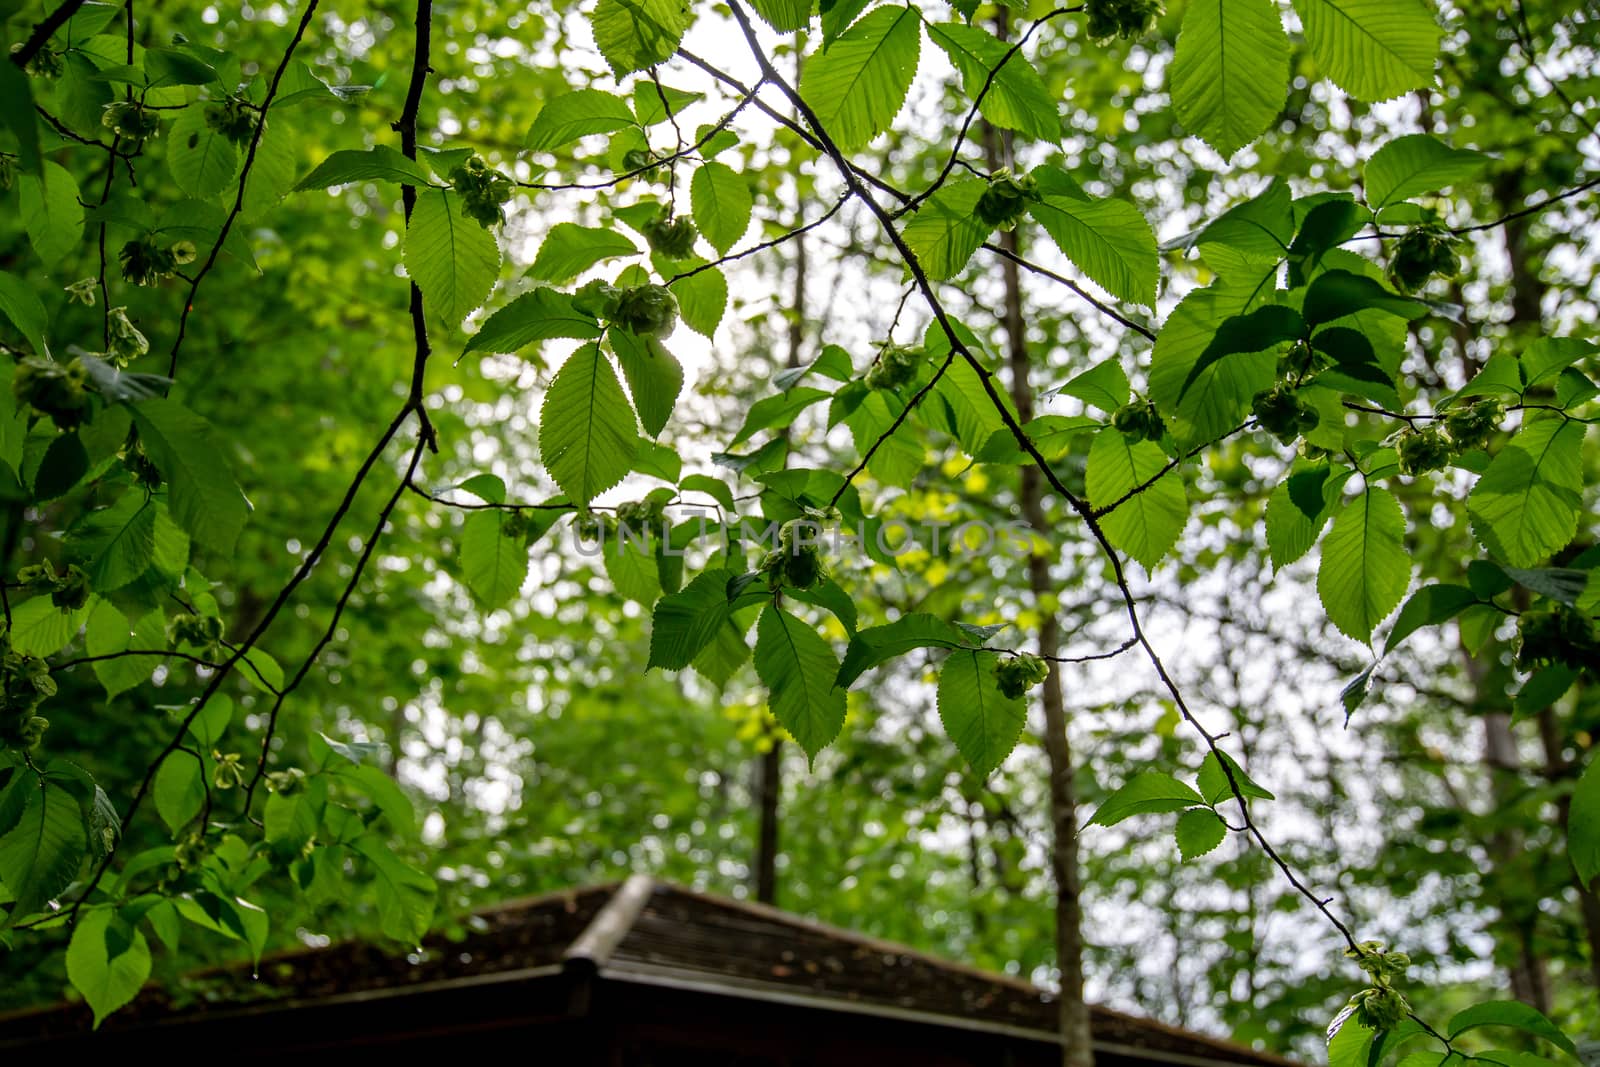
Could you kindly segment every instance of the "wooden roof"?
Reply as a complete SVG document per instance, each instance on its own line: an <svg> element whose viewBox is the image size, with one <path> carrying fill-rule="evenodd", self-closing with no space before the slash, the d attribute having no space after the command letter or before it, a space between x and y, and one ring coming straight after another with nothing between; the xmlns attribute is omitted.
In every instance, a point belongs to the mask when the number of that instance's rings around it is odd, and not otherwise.
<svg viewBox="0 0 1600 1067"><path fill-rule="evenodd" d="M246 968L226 968L189 977L174 992L150 987L104 1026L106 1036L155 1027L170 1037L187 1024L253 1019L316 1008L325 1016L339 1005L479 989L555 976L806 1008L1054 1043L1057 1004L1051 994L1025 982L815 922L774 908L705 894L637 875L626 882L573 889L501 905L472 915L462 937L431 936L420 951L402 956L356 941L264 958L257 978ZM1117 1058L1200 1067L1229 1063L1255 1067L1298 1067L1280 1056L1096 1006L1090 1018L1097 1052ZM53 1040L86 1031L90 1016L81 1004L0 1017L0 1048Z"/></svg>

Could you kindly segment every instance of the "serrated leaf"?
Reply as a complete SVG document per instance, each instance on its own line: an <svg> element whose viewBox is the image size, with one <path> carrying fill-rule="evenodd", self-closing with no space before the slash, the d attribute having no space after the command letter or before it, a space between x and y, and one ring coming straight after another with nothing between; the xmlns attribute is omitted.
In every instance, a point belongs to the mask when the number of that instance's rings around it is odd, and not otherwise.
<svg viewBox="0 0 1600 1067"><path fill-rule="evenodd" d="M1169 86L1175 114L1182 125L1212 146L1223 158L1229 158L1264 132L1285 106L1290 50L1277 5L1273 0L1195 0L1186 11L1169 75Z"/></svg>
<svg viewBox="0 0 1600 1067"><path fill-rule="evenodd" d="M929 36L946 54L961 75L967 97L979 100L979 111L987 121L996 126L1019 131L1043 141L1059 141L1061 130L1057 102L1038 73L1019 50L1007 58L1010 46L982 28L956 23L941 23L928 25Z"/></svg>
<svg viewBox="0 0 1600 1067"><path fill-rule="evenodd" d="M999 690L994 673L998 655L990 652L956 651L947 658L940 671L937 692L937 709L947 734L978 777L983 778L996 769L1016 745L1026 721L1026 704L1022 698L1007 698Z"/></svg>
<svg viewBox="0 0 1600 1067"><path fill-rule="evenodd" d="M744 177L725 164L711 160L696 169L691 184L691 203L694 220L700 231L719 253L725 255L749 228L753 205L750 189Z"/></svg>
<svg viewBox="0 0 1600 1067"><path fill-rule="evenodd" d="M1301 18L1307 44L1320 71L1357 99L1371 102L1383 100L1433 84L1441 31L1428 7L1417 0L1295 0L1295 9Z"/></svg>
<svg viewBox="0 0 1600 1067"><path fill-rule="evenodd" d="M1480 602L1477 593L1465 586L1446 584L1435 584L1421 588L1406 601L1386 639L1384 653L1388 655L1413 633L1426 626L1435 626L1455 617L1471 605Z"/></svg>
<svg viewBox="0 0 1600 1067"><path fill-rule="evenodd" d="M1340 512L1323 544L1317 583L1319 595L1330 620L1345 634L1361 642L1369 642L1374 629L1399 603L1409 583L1412 560L1404 545L1405 518L1398 501L1386 490L1370 484Z"/></svg>
<svg viewBox="0 0 1600 1067"><path fill-rule="evenodd" d="M408 945L417 945L431 926L437 898L437 886L431 877L403 862L379 842L366 838L356 843L356 851L366 859L373 873L377 897L380 929L388 937Z"/></svg>
<svg viewBox="0 0 1600 1067"><path fill-rule="evenodd" d="M1379 148L1365 164L1364 179L1367 203L1375 212L1392 203L1447 189L1478 174L1489 161L1489 157L1475 151L1450 148L1435 138L1425 134L1411 134L1390 140Z"/></svg>
<svg viewBox="0 0 1600 1067"><path fill-rule="evenodd" d="M327 188L354 182L386 181L412 185L420 188L432 185L432 178L424 167L389 146L378 145L365 150L342 150L332 153L293 188L298 191Z"/></svg>
<svg viewBox="0 0 1600 1067"><path fill-rule="evenodd" d="M463 352L512 353L546 340L561 338L587 340L599 337L603 330L592 316L575 308L572 295L541 286L519 296L489 316L480 329L468 339Z"/></svg>
<svg viewBox="0 0 1600 1067"><path fill-rule="evenodd" d="M167 162L175 183L185 195L200 200L208 200L233 183L240 161L238 151L226 135L208 126L205 116L206 104L192 104L179 113L168 134Z"/></svg>
<svg viewBox="0 0 1600 1067"><path fill-rule="evenodd" d="M961 271L993 230L976 219L975 208L988 184L980 180L969 179L948 183L920 207L903 229L902 236L923 269L932 279L943 280L953 277Z"/></svg>
<svg viewBox="0 0 1600 1067"><path fill-rule="evenodd" d="M635 116L624 99L597 89L580 89L550 99L534 119L527 138L527 147L531 150L553 150L587 135L610 133L636 125Z"/></svg>
<svg viewBox="0 0 1600 1067"><path fill-rule="evenodd" d="M1196 782L1197 789L1208 804L1216 806L1233 798L1233 786L1237 785L1241 793L1249 799L1274 800L1275 796L1250 778L1239 764L1224 752L1220 761L1215 752L1208 752L1202 763ZM1233 776L1232 784L1223 768L1223 759Z"/></svg>
<svg viewBox="0 0 1600 1067"><path fill-rule="evenodd" d="M840 664L829 644L805 622L774 604L765 607L758 622L754 660L758 676L769 691L770 708L778 721L800 745L810 759L835 739L842 727L846 712L846 693L834 683Z"/></svg>
<svg viewBox="0 0 1600 1067"><path fill-rule="evenodd" d="M656 338L639 336L618 330L608 334L608 340L622 370L641 423L647 434L653 437L659 436L670 419L684 382L684 372L676 357Z"/></svg>
<svg viewBox="0 0 1600 1067"><path fill-rule="evenodd" d="M918 65L921 38L919 13L913 7L884 5L864 16L806 64L801 78L800 94L816 113L820 123L844 152L859 150L890 125L903 106Z"/></svg>
<svg viewBox="0 0 1600 1067"><path fill-rule="evenodd" d="M1146 218L1130 203L1118 199L1080 200L1062 196L1046 196L1029 204L1029 213L1046 230L1062 253L1082 272L1113 297L1153 308L1159 277L1159 257L1155 237Z"/></svg>
<svg viewBox="0 0 1600 1067"><path fill-rule="evenodd" d="M90 1006L96 1029L107 1016L133 999L150 975L152 962L148 944L142 932L119 919L114 909L107 907L90 909L80 913L66 953L65 961L68 978ZM121 924L114 931L113 924Z"/></svg>
<svg viewBox="0 0 1600 1067"><path fill-rule="evenodd" d="M527 548L520 538L509 537L501 533L505 514L497 509L476 511L468 515L463 527L460 544L460 557L463 577L484 610L492 610L505 604L519 591L527 575L529 563Z"/></svg>
<svg viewBox="0 0 1600 1067"><path fill-rule="evenodd" d="M46 266L53 266L78 246L83 236L84 214L76 181L68 171L57 163L48 160L43 163L42 177L26 172L18 177L20 220L34 249Z"/></svg>
<svg viewBox="0 0 1600 1067"><path fill-rule="evenodd" d="M18 821L0 838L0 881L16 900L11 917L18 918L39 912L72 882L85 856L87 841L84 819L79 801L69 791L29 771L10 788L25 790Z"/></svg>
<svg viewBox="0 0 1600 1067"><path fill-rule="evenodd" d="M464 213L459 196L449 189L420 189L404 243L403 258L406 270L425 296L428 309L455 328L466 315L482 305L495 284L500 264L500 250L493 234Z"/></svg>
<svg viewBox="0 0 1600 1067"><path fill-rule="evenodd" d="M1098 509L1123 501L1100 521L1112 543L1152 570L1173 547L1188 518L1187 498L1181 478L1175 468L1156 478L1169 464L1169 457L1151 441L1132 442L1118 430L1109 427L1097 433L1088 456L1086 488L1090 503ZM1146 486L1124 501L1122 497L1141 486Z"/></svg>
<svg viewBox="0 0 1600 1067"><path fill-rule="evenodd" d="M230 554L251 509L233 477L226 458L226 448L207 421L168 398L151 398L134 404L134 419L146 450L169 485L168 506L173 518L196 542L224 556Z"/></svg>
<svg viewBox="0 0 1600 1067"><path fill-rule="evenodd" d="M851 639L834 684L842 689L847 689L865 672L887 661L919 648L962 648L973 643L961 631L940 617L926 613L909 613L890 623L858 631Z"/></svg>
<svg viewBox="0 0 1600 1067"><path fill-rule="evenodd" d="M1468 510L1475 535L1493 554L1516 567L1531 567L1569 543L1576 533L1582 508L1583 473L1581 460L1585 425L1554 416L1546 418L1531 418L1491 462L1469 495Z"/></svg>
<svg viewBox="0 0 1600 1067"><path fill-rule="evenodd" d="M206 788L200 763L190 751L177 751L168 757L157 771L153 789L155 805L158 813L175 838L201 811L205 802Z"/></svg>
<svg viewBox="0 0 1600 1067"><path fill-rule="evenodd" d="M32 346L36 354L48 356L50 351L46 338L47 314L38 297L25 281L15 275L0 271L0 314L10 321Z"/></svg>
<svg viewBox="0 0 1600 1067"><path fill-rule="evenodd" d="M546 394L541 413L539 439L542 458L551 475L572 500L583 505L622 480L630 470L639 442L636 419L612 366L597 344L587 344L575 352L561 367Z"/></svg>
<svg viewBox="0 0 1600 1067"><path fill-rule="evenodd" d="M1177 811L1203 804L1202 798L1195 790L1167 774L1159 772L1144 772L1135 776L1104 801L1096 811L1089 824L1110 826L1136 815Z"/></svg>
<svg viewBox="0 0 1600 1067"><path fill-rule="evenodd" d="M600 0L590 17L596 44L617 77L663 62L673 55L692 19L690 6L683 0Z"/></svg>
<svg viewBox="0 0 1600 1067"><path fill-rule="evenodd" d="M1288 306L1269 304L1243 314L1228 317L1220 323L1213 337L1190 368L1179 391L1180 404L1183 396L1203 372L1222 359L1236 354L1260 352L1300 338L1307 332L1306 324L1299 313Z"/></svg>
<svg viewBox="0 0 1600 1067"><path fill-rule="evenodd" d="M1487 1026L1509 1027L1553 1043L1573 1057L1579 1056L1575 1043L1537 1009L1519 1001L1490 1001L1476 1004L1457 1013L1449 1021L1447 1036L1453 1039L1471 1030Z"/></svg>
<svg viewBox="0 0 1600 1067"><path fill-rule="evenodd" d="M803 28L808 24L813 5L812 0L751 0L751 5L760 17L775 29L781 32L790 32Z"/></svg>
<svg viewBox="0 0 1600 1067"><path fill-rule="evenodd" d="M1226 838L1227 828L1223 820L1214 812L1208 809L1198 808L1185 811L1180 815L1175 828L1175 835L1182 859L1186 861L1200 857L1214 850Z"/></svg>
<svg viewBox="0 0 1600 1067"><path fill-rule="evenodd" d="M572 280L597 263L610 259L635 255L640 251L628 237L612 229L582 227L573 223L563 222L553 226L542 243L528 274L530 278L562 284Z"/></svg>

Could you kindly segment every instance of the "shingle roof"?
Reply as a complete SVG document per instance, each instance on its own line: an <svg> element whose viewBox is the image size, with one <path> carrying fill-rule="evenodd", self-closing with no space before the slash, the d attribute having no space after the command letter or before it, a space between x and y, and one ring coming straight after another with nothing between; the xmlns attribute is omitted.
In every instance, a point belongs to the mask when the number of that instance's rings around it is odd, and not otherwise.
<svg viewBox="0 0 1600 1067"><path fill-rule="evenodd" d="M543 973L587 971L607 980L693 990L1049 1040L1056 1027L1057 1004L1051 994L1027 983L813 921L775 908L713 896L637 875L626 882L573 889L500 905L472 915L460 937L434 935L418 951L402 957L358 941L264 958L257 978L246 968L226 968L189 977L175 992L150 987L106 1025L112 1029L207 1018L219 1013L276 1011L353 999L516 979ZM1178 1064L1243 1064L1252 1067L1297 1067L1292 1060L1097 1006L1090 1008L1096 1048ZM0 1018L0 1044L78 1030L88 1024L81 1004Z"/></svg>

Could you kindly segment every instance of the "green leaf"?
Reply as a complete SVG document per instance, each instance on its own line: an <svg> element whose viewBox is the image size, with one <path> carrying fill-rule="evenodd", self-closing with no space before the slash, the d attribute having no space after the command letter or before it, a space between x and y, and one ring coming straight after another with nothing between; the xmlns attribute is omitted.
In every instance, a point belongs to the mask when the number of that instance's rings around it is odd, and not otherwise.
<svg viewBox="0 0 1600 1067"><path fill-rule="evenodd" d="M733 613L742 604L727 597L728 582L736 576L731 570L715 569L703 572L680 591L662 598L654 608L648 669L658 667L668 670L683 670L725 630L733 629L742 643L743 633L733 625Z"/></svg>
<svg viewBox="0 0 1600 1067"><path fill-rule="evenodd" d="M928 25L929 36L946 54L961 75L966 95L974 100L988 86L979 103L980 112L989 123L1002 128L1016 130L1043 141L1056 142L1062 136L1057 102L1038 73L1019 50L1006 59L1010 46L982 28L956 23L941 23Z"/></svg>
<svg viewBox="0 0 1600 1067"><path fill-rule="evenodd" d="M68 978L90 1006L96 1029L107 1016L133 999L150 975L152 962L148 944L142 932L119 917L113 908L105 907L80 911L66 954L65 962Z"/></svg>
<svg viewBox="0 0 1600 1067"><path fill-rule="evenodd" d="M1593 759L1578 782L1572 797L1567 830L1569 855L1580 883L1587 889L1600 874L1600 759Z"/></svg>
<svg viewBox="0 0 1600 1067"><path fill-rule="evenodd" d="M845 153L859 150L890 125L903 106L918 65L920 49L920 15L914 7L886 5L871 11L836 39L824 52L809 59L800 81L800 94L815 113L823 128Z"/></svg>
<svg viewBox="0 0 1600 1067"><path fill-rule="evenodd" d="M423 188L434 184L426 169L389 146L378 145L366 150L342 150L334 152L293 187L297 191L326 188L355 182L386 181Z"/></svg>
<svg viewBox="0 0 1600 1067"><path fill-rule="evenodd" d="M332 772L335 778L350 785L367 797L389 822L395 831L408 837L414 836L416 829L415 809L410 799L390 775L372 763L336 768Z"/></svg>
<svg viewBox="0 0 1600 1067"><path fill-rule="evenodd" d="M153 788L155 804L158 813L174 837L178 836L191 821L200 814L205 802L206 787L200 762L190 751L178 751L169 756L158 769Z"/></svg>
<svg viewBox="0 0 1600 1067"><path fill-rule="evenodd" d="M30 79L17 64L7 63L0 71L0 121L13 132L19 143L18 158L24 173L36 176L42 173L42 160L39 131L39 121L35 109Z"/></svg>
<svg viewBox="0 0 1600 1067"><path fill-rule="evenodd" d="M1119 359L1110 358L1079 374L1052 392L1074 397L1111 414L1128 403L1131 395L1131 385Z"/></svg>
<svg viewBox="0 0 1600 1067"><path fill-rule="evenodd" d="M10 321L22 336L27 339L36 354L47 356L51 353L45 337L48 320L44 306L26 282L15 275L0 271L0 314Z"/></svg>
<svg viewBox="0 0 1600 1067"><path fill-rule="evenodd" d="M758 622L754 660L757 674L769 691L770 707L775 717L812 759L838 735L846 715L846 692L834 684L840 665L830 645L809 625L773 603L764 609Z"/></svg>
<svg viewBox="0 0 1600 1067"><path fill-rule="evenodd" d="M1215 335L1189 370L1180 390L1180 400L1205 370L1220 360L1231 355L1264 351L1300 338L1306 333L1306 324L1299 313L1288 306L1269 304L1244 314L1229 317L1220 324Z"/></svg>
<svg viewBox="0 0 1600 1067"><path fill-rule="evenodd" d="M73 881L85 855L87 842L84 817L80 803L68 790L31 772L20 771L10 790L24 790L19 820L0 838L0 881L17 901L10 914L14 919L38 913Z"/></svg>
<svg viewBox="0 0 1600 1067"><path fill-rule="evenodd" d="M676 51L684 33L692 21L691 7L683 0L600 0L590 18L596 43L617 78L669 59Z"/></svg>
<svg viewBox="0 0 1600 1067"><path fill-rule="evenodd" d="M10 631L12 647L25 654L44 657L54 654L69 644L79 631L87 615L87 608L71 611L64 611L53 604L50 597L46 595L34 597L13 608Z"/></svg>
<svg viewBox="0 0 1600 1067"><path fill-rule="evenodd" d="M437 887L433 879L419 870L404 863L381 843L370 838L364 838L356 843L355 850L367 860L375 877L380 928L385 936L409 945L418 945L432 923L437 897Z"/></svg>
<svg viewBox="0 0 1600 1067"><path fill-rule="evenodd" d="M70 173L56 162L46 160L44 164L42 178L26 172L18 177L21 221L36 252L47 266L53 266L77 247L83 236L84 212L79 200L78 185Z"/></svg>
<svg viewBox="0 0 1600 1067"><path fill-rule="evenodd" d="M975 207L987 187L987 183L975 178L948 183L919 208L903 230L902 236L924 271L934 280L947 280L961 271L993 230L976 219Z"/></svg>
<svg viewBox="0 0 1600 1067"><path fill-rule="evenodd" d="M1375 1032L1348 1013L1341 1016L1342 1024L1330 1034L1328 1042L1328 1067L1367 1067L1369 1051L1374 1043Z"/></svg>
<svg viewBox="0 0 1600 1067"><path fill-rule="evenodd" d="M1226 838L1227 828L1222 818L1209 809L1198 808L1185 811L1178 819L1175 834L1183 861L1195 859L1212 851Z"/></svg>
<svg viewBox="0 0 1600 1067"><path fill-rule="evenodd" d="M499 272L500 252L494 235L464 213L459 196L450 190L421 189L405 239L403 257L406 270L427 299L429 308L452 327L458 326L465 316L483 304L492 289Z"/></svg>
<svg viewBox="0 0 1600 1067"><path fill-rule="evenodd" d="M180 526L198 543L224 557L231 553L251 507L234 480L226 458L227 449L208 422L171 399L157 397L136 402L133 416L145 449L169 485L169 509Z"/></svg>
<svg viewBox="0 0 1600 1067"><path fill-rule="evenodd" d="M1266 130L1284 108L1288 81L1290 49L1277 4L1271 0L1194 0L1185 14L1168 78L1174 111L1180 123L1228 159Z"/></svg>
<svg viewBox="0 0 1600 1067"><path fill-rule="evenodd" d="M1393 293L1374 279L1342 269L1323 271L1312 281L1306 291L1302 311L1307 326L1312 328L1357 312L1372 309L1410 320L1427 314L1428 306L1419 301Z"/></svg>
<svg viewBox="0 0 1600 1067"><path fill-rule="evenodd" d="M1316 541L1340 497L1343 487L1355 473L1347 468L1337 468L1321 483L1322 508L1314 515L1310 515L1291 497L1291 488L1298 474L1304 471L1304 460L1296 460L1295 474L1279 482L1269 498L1266 513L1266 531L1268 545L1274 567L1281 569L1304 556Z"/></svg>
<svg viewBox="0 0 1600 1067"><path fill-rule="evenodd" d="M813 5L812 0L751 0L751 5L763 20L780 32L791 32L805 27L809 21Z"/></svg>
<svg viewBox="0 0 1600 1067"><path fill-rule="evenodd" d="M1208 804L1215 806L1233 799L1233 784L1237 785L1241 793L1249 799L1274 800L1275 796L1250 778L1236 761L1224 752L1220 761L1216 752L1208 752L1201 765L1196 784L1198 790ZM1232 785L1223 769L1223 760L1234 778Z"/></svg>
<svg viewBox="0 0 1600 1067"><path fill-rule="evenodd" d="M571 281L600 261L639 254L639 249L628 237L612 229L582 227L574 223L562 222L552 227L541 245L527 276L532 279L561 284Z"/></svg>
<svg viewBox="0 0 1600 1067"><path fill-rule="evenodd" d="M1124 496L1157 475L1170 464L1168 456L1151 441L1132 442L1117 429L1109 427L1096 434L1088 456L1086 488L1090 503L1098 509L1123 501L1100 521L1111 543L1140 562L1148 570L1153 569L1178 540L1188 517L1187 499L1182 481L1175 467L1124 501Z"/></svg>
<svg viewBox="0 0 1600 1067"><path fill-rule="evenodd" d="M865 672L887 661L919 648L937 648L956 649L969 646L972 642L958 629L940 617L926 613L909 613L888 624L860 630L851 639L842 664L833 683L841 689L847 689Z"/></svg>
<svg viewBox="0 0 1600 1067"><path fill-rule="evenodd" d="M547 391L541 414L539 441L544 464L563 491L576 502L585 506L597 495L621 481L629 471L639 442L635 417L612 366L597 344L585 344L562 365Z"/></svg>
<svg viewBox="0 0 1600 1067"><path fill-rule="evenodd" d="M1320 70L1353 97L1372 103L1432 85L1441 32L1430 9L1418 0L1294 0L1309 48Z"/></svg>
<svg viewBox="0 0 1600 1067"><path fill-rule="evenodd" d="M1392 203L1443 190L1477 175L1489 161L1488 157L1476 151L1453 149L1427 134L1412 134L1393 139L1381 146L1366 163L1364 175L1367 202L1375 212Z"/></svg>
<svg viewBox="0 0 1600 1067"><path fill-rule="evenodd" d="M239 166L239 154L232 141L222 132L210 128L205 119L206 104L192 104L181 111L173 122L167 141L167 161L175 183L185 195L200 200L207 200L219 193L233 182Z"/></svg>
<svg viewBox="0 0 1600 1067"><path fill-rule="evenodd" d="M753 205L750 189L744 177L725 164L711 160L696 169L691 184L691 201L693 217L700 231L719 253L725 255L749 228Z"/></svg>
<svg viewBox="0 0 1600 1067"><path fill-rule="evenodd" d="M1006 428L977 371L964 359L958 356L935 386L933 395L941 401L947 415L947 427L969 455L975 455L983 449L993 434ZM934 360L941 359L944 352L930 350L929 355ZM943 351L948 351L947 342Z"/></svg>
<svg viewBox="0 0 1600 1067"><path fill-rule="evenodd" d="M826 390L807 387L795 387L785 392L763 398L751 405L741 428L730 443L730 447L737 447L764 430L787 428L807 408L819 402L830 398L833 394Z"/></svg>
<svg viewBox="0 0 1600 1067"><path fill-rule="evenodd" d="M1159 277L1159 258L1155 237L1145 217L1130 203L1117 199L1082 200L1061 196L1048 196L1029 204L1029 212L1053 239L1062 253L1081 271L1113 297L1153 308Z"/></svg>
<svg viewBox="0 0 1600 1067"><path fill-rule="evenodd" d="M519 296L489 316L480 329L468 339L464 352L515 353L528 346L550 339L565 338L584 340L598 338L603 331L596 319L574 307L572 295L541 286Z"/></svg>
<svg viewBox="0 0 1600 1067"><path fill-rule="evenodd" d="M1497 557L1517 567L1531 567L1572 541L1582 512L1584 424L1556 416L1531 418L1495 457L1472 490L1467 504L1475 536Z"/></svg>
<svg viewBox="0 0 1600 1067"><path fill-rule="evenodd" d="M1317 583L1318 592L1330 620L1345 634L1361 642L1369 642L1374 629L1399 603L1409 583L1412 560L1404 544L1405 518L1398 501L1387 490L1369 484L1363 493L1352 500L1337 517L1323 545Z"/></svg>
<svg viewBox="0 0 1600 1067"><path fill-rule="evenodd" d="M1487 1026L1509 1027L1550 1042L1574 1057L1578 1055L1576 1045L1559 1028L1534 1007L1518 1001L1492 1001L1476 1004L1456 1014L1450 1019L1447 1036L1453 1040L1465 1032Z"/></svg>
<svg viewBox="0 0 1600 1067"><path fill-rule="evenodd" d="M104 656L130 649L158 650L166 646L164 619L159 610L147 613L134 627L130 625L124 614L109 602L101 600L90 611L85 636L85 652L91 656ZM129 656L95 662L92 666L109 699L148 680L159 660L155 657Z"/></svg>
<svg viewBox="0 0 1600 1067"><path fill-rule="evenodd" d="M527 149L546 151L561 147L587 135L610 133L636 125L635 116L624 99L598 89L581 89L552 98L546 103L534 120L527 138ZM665 0L664 6L671 6L670 0Z"/></svg>
<svg viewBox="0 0 1600 1067"><path fill-rule="evenodd" d="M1435 584L1421 588L1406 601L1386 639L1384 653L1388 655L1413 633L1426 626L1435 626L1455 617L1468 607L1479 602L1479 598L1473 590L1465 586L1446 584Z"/></svg>
<svg viewBox="0 0 1600 1067"><path fill-rule="evenodd" d="M502 535L504 513L496 509L476 511L468 515L463 527L460 544L460 558L463 577L484 610L492 610L505 604L519 591L527 575L529 563L528 550L521 539Z"/></svg>
<svg viewBox="0 0 1600 1067"><path fill-rule="evenodd" d="M643 428L652 437L660 436L671 416L684 383L684 371L676 358L657 338L640 336L616 329L608 334L608 340L625 377Z"/></svg>
<svg viewBox="0 0 1600 1067"><path fill-rule="evenodd" d="M1026 704L1022 698L1007 698L999 690L994 671L998 655L990 652L956 651L947 659L940 671L937 692L937 708L947 734L978 777L987 777L1015 747L1026 721Z"/></svg>
<svg viewBox="0 0 1600 1067"><path fill-rule="evenodd" d="M683 322L697 332L709 338L713 335L724 314L728 299L728 287L726 278L719 268L709 268L678 278L670 283L669 288L678 300ZM702 265L698 259L681 265L685 268Z"/></svg>
<svg viewBox="0 0 1600 1067"><path fill-rule="evenodd" d="M1110 826L1136 815L1177 811L1203 804L1202 798L1192 788L1162 772L1144 772L1135 776L1104 801L1091 819L1089 825Z"/></svg>

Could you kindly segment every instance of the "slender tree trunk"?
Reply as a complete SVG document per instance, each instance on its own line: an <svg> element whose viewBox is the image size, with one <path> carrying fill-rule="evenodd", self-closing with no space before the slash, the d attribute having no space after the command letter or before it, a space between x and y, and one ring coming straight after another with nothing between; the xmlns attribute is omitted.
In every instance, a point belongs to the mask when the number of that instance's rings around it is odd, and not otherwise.
<svg viewBox="0 0 1600 1067"><path fill-rule="evenodd" d="M1059 1024L1063 1067L1092 1067L1094 1061L1088 1007L1084 1000L1081 879L1078 854L1076 785L1059 664L1052 662L1042 688L1044 742L1049 768L1049 792L1052 829L1051 867L1055 884L1056 954L1060 973ZM1019 269L1009 257L1003 261L1004 313L1011 392L1020 423L1027 424L1034 411ZM1043 509L1041 472L1031 464L1021 467L1019 497L1023 518L1044 539L1053 532ZM1055 592L1048 555L1030 554L1028 565L1029 589L1036 598ZM1038 634L1039 653L1047 658L1059 655L1061 635L1056 613L1043 612ZM1009 154L1009 138L984 123L984 141L990 169L998 169ZM1015 230L1000 233L999 242L1007 251L1021 253ZM1004 41L1008 30L1008 11L1003 6L996 15L995 32Z"/></svg>
<svg viewBox="0 0 1600 1067"><path fill-rule="evenodd" d="M756 773L756 789L759 818L757 851L755 867L755 894L758 902L775 905L777 901L777 876L776 865L779 848L779 806L781 797L782 739L774 737L770 750L763 754ZM795 257L791 317L788 333L785 366L791 368L800 367L805 336L805 296L808 264L805 239L801 236L794 239ZM797 221L802 213L803 204L796 203Z"/></svg>

